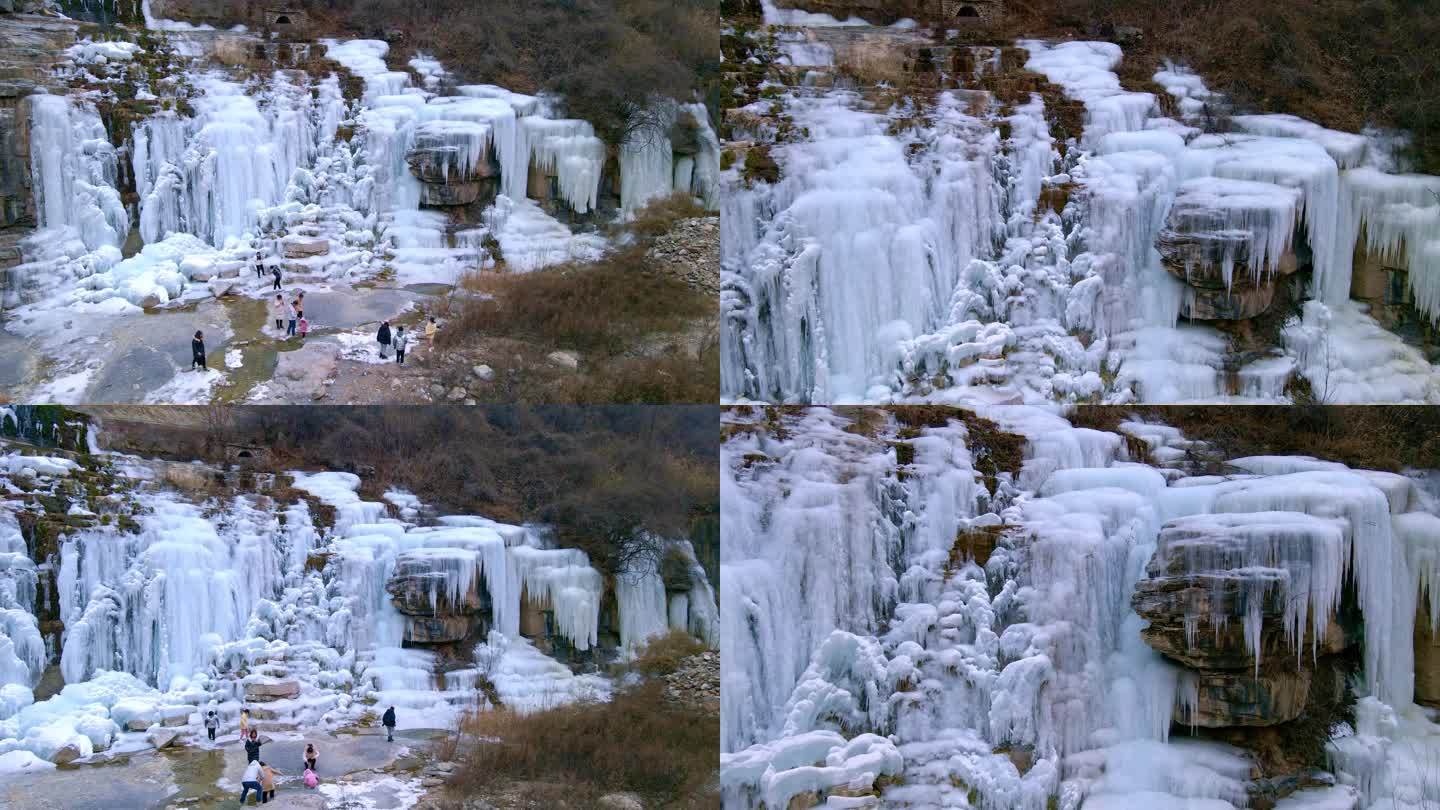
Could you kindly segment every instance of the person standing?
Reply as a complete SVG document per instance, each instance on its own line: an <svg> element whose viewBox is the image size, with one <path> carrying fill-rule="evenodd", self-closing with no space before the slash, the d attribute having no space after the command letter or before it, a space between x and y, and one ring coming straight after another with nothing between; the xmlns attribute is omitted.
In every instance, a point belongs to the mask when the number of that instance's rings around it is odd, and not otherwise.
<svg viewBox="0 0 1440 810"><path fill-rule="evenodd" d="M287 309L281 294L277 294L271 305L272 316L275 321L275 326L277 330L283 330L284 326L284 320L287 314Z"/></svg>
<svg viewBox="0 0 1440 810"><path fill-rule="evenodd" d="M298 302L290 302L288 309L288 325L286 331L286 337L294 336L296 333L297 322L299 317L298 308Z"/></svg>
<svg viewBox="0 0 1440 810"><path fill-rule="evenodd" d="M258 762L259 760L262 742L258 740L258 731L255 729L249 729L249 738L245 740L244 745L248 762Z"/></svg>
<svg viewBox="0 0 1440 810"><path fill-rule="evenodd" d="M316 771L318 760L318 752L312 743L307 743L304 752L304 765L306 770Z"/></svg>
<svg viewBox="0 0 1440 810"><path fill-rule="evenodd" d="M393 340L396 351L397 363L404 364L406 351L409 341L409 336L405 333L403 325L398 325Z"/></svg>
<svg viewBox="0 0 1440 810"><path fill-rule="evenodd" d="M248 731L249 713L248 708L242 707L239 718L240 732L240 736L243 742L246 739Z"/></svg>
<svg viewBox="0 0 1440 810"><path fill-rule="evenodd" d="M265 273L264 264L264 260L261 247L258 243L253 258L253 268L257 279L262 279Z"/></svg>
<svg viewBox="0 0 1440 810"><path fill-rule="evenodd" d="M435 337L438 330L438 326L435 317L430 316L425 328L425 335L428 345L433 348Z"/></svg>
<svg viewBox="0 0 1440 810"><path fill-rule="evenodd" d="M214 742L216 738L219 722L218 716L216 711L212 709L206 715L203 722L208 735L209 741Z"/></svg>
<svg viewBox="0 0 1440 810"><path fill-rule="evenodd" d="M302 312L298 322L298 335L303 340L308 335L309 327L309 321L304 317Z"/></svg>
<svg viewBox="0 0 1440 810"><path fill-rule="evenodd" d="M272 267L273 283L273 290L278 291L282 289L281 279L282 277L281 270L279 264L274 264Z"/></svg>
<svg viewBox="0 0 1440 810"><path fill-rule="evenodd" d="M377 340L380 345L380 359L387 359L387 349L390 344L392 339L389 320L383 321L377 333Z"/></svg>
<svg viewBox="0 0 1440 810"><path fill-rule="evenodd" d="M192 361L191 370L198 368L204 370L207 368L206 361L206 351L202 331L197 330L192 339Z"/></svg>
<svg viewBox="0 0 1440 810"><path fill-rule="evenodd" d="M396 715L394 706L389 706L382 718L382 723L386 729L387 737L387 741L393 742L393 732L396 725Z"/></svg>
<svg viewBox="0 0 1440 810"><path fill-rule="evenodd" d="M258 760L253 760L248 763L242 777L242 793L240 799L241 806L244 806L246 799L251 791L255 792L258 804L263 796L263 789L259 780L262 766Z"/></svg>
<svg viewBox="0 0 1440 810"><path fill-rule="evenodd" d="M261 799L262 803L267 803L274 798L275 790L275 775L282 773L262 761L260 762L261 768L260 779L262 790L262 794Z"/></svg>

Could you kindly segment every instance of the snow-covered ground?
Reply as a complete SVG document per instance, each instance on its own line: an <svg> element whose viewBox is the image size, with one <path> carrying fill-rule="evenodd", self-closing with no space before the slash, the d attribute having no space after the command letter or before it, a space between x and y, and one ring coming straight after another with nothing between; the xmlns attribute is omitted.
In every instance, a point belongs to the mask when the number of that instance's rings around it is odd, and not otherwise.
<svg viewBox="0 0 1440 810"><path fill-rule="evenodd" d="M749 179L741 159L722 175L722 396L731 401L834 403L980 399L1031 402L1284 402L1287 383L1301 377L1327 402L1440 402L1440 369L1349 299L1355 247L1407 271L1408 294L1422 318L1440 317L1440 178L1397 172L1390 140L1379 133L1343 134L1288 115L1222 115L1229 107L1194 74L1167 62L1153 76L1171 98L1124 90L1115 71L1125 54L1108 42L1017 42L1025 70L1040 74L1084 109L1083 132L1052 133L1054 97L1006 104L982 90L986 77L1015 70L1017 58L997 48L970 46L974 75L953 75L961 89L904 91L844 79L835 64L885 64L886 51L912 54L930 43L922 34L866 27L859 20L839 21L766 6L773 46L752 33L757 50L800 69L783 86L768 78L759 99L737 111L735 140L768 144L780 180ZM1236 279L1269 282L1287 251L1300 250L1313 264L1303 317L1293 317L1280 342L1257 355L1230 351L1227 336L1208 324L1176 328L1195 293L1163 268L1156 240L1178 222L1222 236L1225 293ZM955 70L937 57L942 74Z"/></svg>
<svg viewBox="0 0 1440 810"><path fill-rule="evenodd" d="M1330 786L1296 792L1279 805L1287 810L1426 810L1440 803L1440 724L1436 712L1414 704L1416 603L1427 586L1433 606L1440 569L1440 507L1422 477L1365 471L1303 457L1233 458L1223 476L1188 472L1185 460L1199 448L1171 426L1131 422L1121 428L1147 448L1147 458L1131 458L1122 435L1077 427L1043 409L1008 405L983 409L984 415L1027 438L1026 459L1018 473L998 472L993 494L981 480L995 465L960 420L943 427L906 428L891 418L815 409L783 415L729 411L721 459L722 529L722 783L727 807L785 807L792 797L820 790L831 807L1117 810L1230 810L1248 805L1247 784L1256 774L1253 752L1175 732L1171 718L1197 700L1187 672L1147 645L1131 598L1162 538L1211 534L1242 538L1240 571L1266 584L1248 598L1256 611L1265 587L1278 587L1289 641L1282 653L1310 658L1348 581L1364 618L1354 724L1332 728ZM1185 617L1199 636L1253 619L1220 612ZM981 566L972 553L952 554L961 537L992 537L996 546Z"/></svg>
<svg viewBox="0 0 1440 810"><path fill-rule="evenodd" d="M66 458L26 455L8 446L0 457L0 487L17 497L0 502L0 769L26 773L99 754L148 749L173 730L189 745L203 737L202 715L214 709L226 729L234 729L243 705L266 734L372 725L387 705L397 707L400 729L451 729L462 713L488 706L480 680L493 683L502 703L525 711L581 699L608 700L611 682L599 673L579 674L544 653L520 631L524 605L552 612L555 639L582 654L597 646L602 601L613 588L621 653L676 625L718 644L717 607L698 562L695 589L677 612L657 571L608 582L579 550L551 547L544 527L506 525L478 516L437 516L415 495L395 490L374 503L359 497L360 478L344 472L295 472L294 486L328 507L324 521L305 499L278 501L259 492L194 489L194 481L218 472L112 454L94 458L99 473ZM442 656L433 641L470 637L443 627L438 637L412 638L412 631L428 633L461 605L490 624L485 640ZM60 523L52 553L31 549L21 525L36 514ZM38 701L34 691L53 666L64 687ZM64 631L43 629L47 611L57 611ZM442 618L415 620L416 599ZM42 506L35 495L56 499L66 511ZM675 553L693 555L687 542L673 541ZM396 609L403 593L411 614Z"/></svg>

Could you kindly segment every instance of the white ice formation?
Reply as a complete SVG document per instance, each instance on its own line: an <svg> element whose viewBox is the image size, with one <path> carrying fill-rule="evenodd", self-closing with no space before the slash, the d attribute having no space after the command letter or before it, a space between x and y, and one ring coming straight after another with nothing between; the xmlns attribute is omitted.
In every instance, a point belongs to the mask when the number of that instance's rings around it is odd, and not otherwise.
<svg viewBox="0 0 1440 810"><path fill-rule="evenodd" d="M487 234L516 248L515 268L524 271L566 260L594 258L607 244L592 226L577 233L528 197L534 193L580 215L596 212L607 161L613 152L623 179L621 216L660 196L684 191L718 208L719 145L703 106L655 100L657 129L686 115L698 143L675 161L667 131L610 149L587 122L555 117L563 100L519 94L493 85L456 85L442 64L422 53L409 61L410 72L390 68L387 43L371 40L296 42L288 61L241 79L218 53L246 35L157 20L147 12L155 54L131 42L82 40L68 50L57 72L100 89L34 97L29 106L32 176L40 230L21 244L22 264L11 270L3 306L118 313L204 298L235 287L211 280L244 278L244 262L285 234L329 245L319 256L285 256L286 275L295 284L358 281L389 271L403 284L453 284L465 270L482 266L490 259L479 246ZM463 205L475 199L472 180L498 175L499 213L465 229L426 205ZM147 76L132 92L137 102L155 102L155 111L109 132L98 111L135 75ZM295 69L304 56L324 56L363 81L363 97L346 101L338 75ZM126 72L137 58L175 65L157 74ZM146 256L148 249L166 244L189 262ZM120 198L132 184L139 201L129 211ZM440 191L427 195L418 170Z"/></svg>
<svg viewBox="0 0 1440 810"><path fill-rule="evenodd" d="M758 100L732 111L733 137L741 150L767 147L780 178L749 177L741 154L722 176L722 395L729 401L820 403L914 401L1128 402L1288 401L1287 384L1302 379L1330 402L1440 402L1440 373L1419 349L1381 326L1351 297L1356 249L1396 278L1392 291L1368 295L1405 300L1421 319L1440 319L1440 178L1396 172L1389 148L1378 138L1330 130L1290 115L1236 115L1193 73L1167 62L1153 76L1171 98L1123 88L1116 72L1124 53L1115 43L1022 41L1010 48L955 46L957 67L937 56L938 70L961 89L896 91L893 80L849 81L835 64L874 64L888 51L913 57L932 43L921 33L870 28L859 34L789 10L766 14L780 28L751 33L752 59L802 67L769 74ZM1282 339L1259 357L1230 351L1226 334L1186 318L1230 298L1234 287L1285 283L1297 255L1311 268L1303 318L1293 317ZM1179 224L1217 250L1225 282L1198 293L1166 271L1156 241ZM1042 75L1055 89L1004 101L983 89L991 79L1006 87L1021 69ZM1080 129L1057 130L1070 114L1066 104L1079 104ZM1264 312L1271 299L1252 295L1248 303ZM1363 343L1345 339L1366 330Z"/></svg>
<svg viewBox="0 0 1440 810"><path fill-rule="evenodd" d="M628 656L650 637L676 626L718 645L717 607L708 580L683 539L661 544L693 565L690 586L672 593L654 570L617 580L602 576L580 550L554 547L544 527L501 524L479 516L436 516L418 497L396 491L373 503L357 495L358 477L344 472L295 472L292 481L306 499L273 497L275 481L214 495L187 483L222 471L111 454L83 467L68 458L23 454L9 447L0 458L0 484L14 492L42 493L67 505L64 514L37 513L34 501L10 500L0 506L0 757L17 767L146 747L145 732L158 724L197 733L202 712L214 708L232 725L242 705L264 707L255 717L269 731L353 725L376 703L399 706L402 728L448 728L464 711L486 706L481 678L493 685L503 704L527 711L581 698L607 699L611 681L583 662L598 654ZM37 697L43 674L55 667L64 688ZM439 642L470 648L440 655ZM32 526L48 517L48 541Z"/></svg>
<svg viewBox="0 0 1440 810"><path fill-rule="evenodd" d="M1026 440L1021 466L1000 470L986 438L955 418L943 426L909 425L888 414L812 409L771 414L743 409L729 412L721 455L722 533L722 787L727 807L785 807L797 795L829 807L1109 810L1223 810L1251 806L1254 753L1189 734L1179 719L1198 700L1188 671L1146 644L1132 599L1153 555L1176 555L1193 571L1213 571L1214 593L1240 593L1239 614L1185 614L1186 632L1202 637L1242 625L1250 656L1262 656L1250 609L1279 604L1280 654L1310 662L1346 588L1352 588L1362 620L1355 724L1331 729L1329 789L1302 790L1282 800L1288 810L1422 810L1440 802L1440 785L1427 768L1440 757L1440 727L1432 710L1416 705L1415 623L1425 593L1432 622L1440 595L1440 525L1434 491L1421 477L1359 470L1310 458L1278 456L1230 460L1222 476L1186 466L1198 447L1166 424L1124 423L1121 434L1081 428L1032 407L1003 405L983 414Z"/></svg>

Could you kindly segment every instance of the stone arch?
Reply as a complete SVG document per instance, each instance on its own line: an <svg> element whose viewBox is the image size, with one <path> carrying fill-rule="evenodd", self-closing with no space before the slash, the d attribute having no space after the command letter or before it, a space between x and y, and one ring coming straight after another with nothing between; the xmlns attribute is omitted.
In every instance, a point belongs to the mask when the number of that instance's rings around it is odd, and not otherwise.
<svg viewBox="0 0 1440 810"><path fill-rule="evenodd" d="M274 25L285 25L287 26L293 24L289 16L281 13L275 20Z"/></svg>
<svg viewBox="0 0 1440 810"><path fill-rule="evenodd" d="M973 5L962 5L957 11L955 16L959 18L970 19L975 19L981 16L978 10Z"/></svg>

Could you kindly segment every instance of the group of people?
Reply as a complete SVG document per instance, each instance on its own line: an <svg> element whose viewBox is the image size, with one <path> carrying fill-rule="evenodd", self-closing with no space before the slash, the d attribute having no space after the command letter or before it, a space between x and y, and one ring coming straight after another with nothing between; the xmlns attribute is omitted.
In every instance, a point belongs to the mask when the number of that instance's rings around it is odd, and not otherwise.
<svg viewBox="0 0 1440 810"><path fill-rule="evenodd" d="M241 779L242 791L239 801L242 807L251 793L255 794L257 803L267 803L273 799L276 791L276 777L285 774L260 758L263 743L259 738L258 729L251 727L248 709L242 708L240 716L240 737L246 753L247 765ZM318 784L318 752L313 743L307 742L303 754L303 783L308 788L316 788ZM389 706L382 717L382 725L386 728L387 741L394 742L393 735L397 720L394 706ZM205 716L204 725L210 741L215 741L220 718L213 708Z"/></svg>
<svg viewBox="0 0 1440 810"><path fill-rule="evenodd" d="M390 320L385 320L380 325L376 338L380 346L379 355L381 359L388 359L387 349L392 346L395 350L397 363L404 364L406 353L412 339L411 334L406 334L404 325L396 325L392 332ZM428 319L425 329L425 336L428 344L432 346L438 329L437 321L433 316Z"/></svg>
<svg viewBox="0 0 1440 810"><path fill-rule="evenodd" d="M280 262L273 258L269 261L269 270L266 269L266 257L258 245L252 262L257 278L263 278L268 272L273 278L273 290L282 290L282 275Z"/></svg>
<svg viewBox="0 0 1440 810"><path fill-rule="evenodd" d="M298 335L302 339L308 335L309 329L309 322L304 313L304 290L298 290L294 300L288 304L284 301L282 293L275 295L271 308L277 330L284 330L286 337Z"/></svg>
<svg viewBox="0 0 1440 810"><path fill-rule="evenodd" d="M269 306L277 331L283 331L285 337L299 336L303 340L310 332L310 324L304 313L304 290L297 290L294 299L287 304L282 293L277 293ZM385 320L380 325L376 338L380 346L379 355L381 359L389 359L388 351L393 346L397 363L403 364L413 340L413 332L407 333L403 325L395 325L393 329L390 320ZM197 329L192 339L192 355L191 370L208 368L203 331ZM258 279L266 274L266 259L262 250L258 246L252 262ZM425 325L424 334L427 344L433 346L438 327L436 318L431 315ZM269 271L274 277L274 290L281 290L281 272L278 262L271 262Z"/></svg>
<svg viewBox="0 0 1440 810"><path fill-rule="evenodd" d="M276 777L285 774L260 758L263 743L259 738L258 730L250 726L248 709L242 709L240 717L240 736L246 753L247 765L241 779L242 790L240 801L242 807L253 791L258 803L267 803L273 799L276 791ZM313 743L306 743L303 755L303 782L307 788L316 788L319 782L317 773L318 765L318 752ZM219 718L216 710L210 710L204 718L204 723L209 739L214 742L219 724Z"/></svg>

